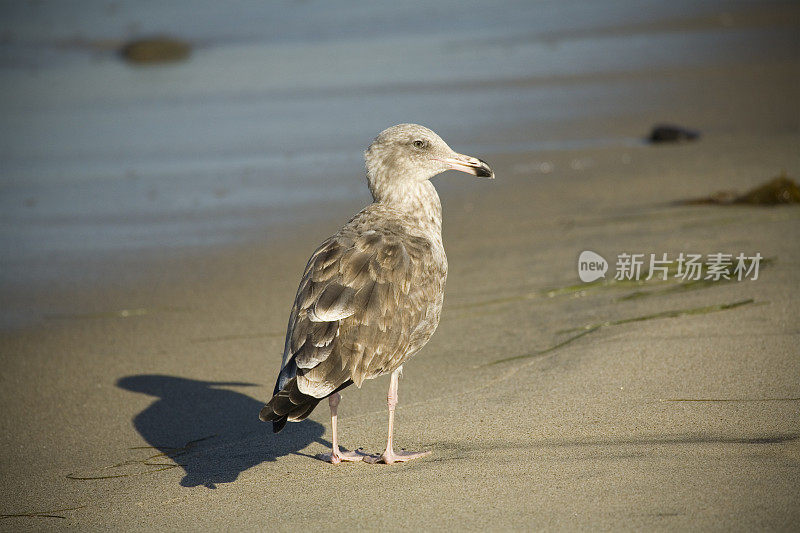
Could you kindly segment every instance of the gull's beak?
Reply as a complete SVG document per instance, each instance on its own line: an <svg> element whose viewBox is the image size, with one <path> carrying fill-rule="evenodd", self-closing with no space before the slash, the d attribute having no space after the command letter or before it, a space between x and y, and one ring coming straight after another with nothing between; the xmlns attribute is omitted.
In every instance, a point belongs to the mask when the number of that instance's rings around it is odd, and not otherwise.
<svg viewBox="0 0 800 533"><path fill-rule="evenodd" d="M478 177L486 177L490 179L494 179L494 173L487 163L477 158L461 154L454 154L453 157L442 159L443 162L451 169L467 173L472 174Z"/></svg>

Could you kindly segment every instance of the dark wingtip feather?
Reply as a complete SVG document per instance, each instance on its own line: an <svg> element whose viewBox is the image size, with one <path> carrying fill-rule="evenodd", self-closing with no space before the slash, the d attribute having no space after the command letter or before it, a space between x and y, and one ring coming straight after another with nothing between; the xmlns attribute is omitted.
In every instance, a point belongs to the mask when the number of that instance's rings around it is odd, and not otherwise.
<svg viewBox="0 0 800 533"><path fill-rule="evenodd" d="M283 429L287 422L287 417L285 416L273 421L273 433L278 433Z"/></svg>
<svg viewBox="0 0 800 533"><path fill-rule="evenodd" d="M260 411L259 416L260 420L273 423L273 431L276 433L282 430L290 417L292 421L300 421L307 417L313 410L319 402L319 399L301 392L297 386L296 378L293 378L286 383L285 387L276 394L273 397Z"/></svg>
<svg viewBox="0 0 800 533"><path fill-rule="evenodd" d="M259 416L260 420L265 422L269 421L273 419L272 415L274 414L269 406L270 405L265 405L260 411Z"/></svg>
<svg viewBox="0 0 800 533"><path fill-rule="evenodd" d="M269 404L262 408L259 414L260 420L266 422L272 422L274 433L278 433L283 429L287 422L287 416L285 415L281 416L274 412Z"/></svg>

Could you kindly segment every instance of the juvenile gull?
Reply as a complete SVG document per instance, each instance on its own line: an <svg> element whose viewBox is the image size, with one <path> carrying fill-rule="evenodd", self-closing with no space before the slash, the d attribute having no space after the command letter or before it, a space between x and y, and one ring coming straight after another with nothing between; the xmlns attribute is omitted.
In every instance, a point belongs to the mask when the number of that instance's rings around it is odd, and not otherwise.
<svg viewBox="0 0 800 533"><path fill-rule="evenodd" d="M313 253L304 271L290 316L281 367L272 398L260 412L261 421L272 421L276 433L288 422L304 420L322 399L329 398L333 438L331 452L318 457L329 462L356 461L391 463L413 459L430 453L393 450L394 409L398 401L398 382L404 363L427 343L438 325L443 301L447 264L441 233L441 203L430 178L451 168L481 177L494 178L493 172L486 163L476 158L456 153L433 131L415 124L399 124L381 132L365 153L367 180L374 202L363 209ZM389 424L386 449L379 457L339 449L337 430L337 408L340 401L339 391L354 383L359 388L364 380L391 373L388 395Z"/></svg>

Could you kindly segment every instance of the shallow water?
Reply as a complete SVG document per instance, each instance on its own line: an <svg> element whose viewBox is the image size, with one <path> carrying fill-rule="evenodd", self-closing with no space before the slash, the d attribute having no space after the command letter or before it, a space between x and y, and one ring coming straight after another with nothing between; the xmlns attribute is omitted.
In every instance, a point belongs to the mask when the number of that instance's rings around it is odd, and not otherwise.
<svg viewBox="0 0 800 533"><path fill-rule="evenodd" d="M217 2L80 2L3 3L0 19L0 161L0 243L2 248L0 283L13 285L70 275L63 271L29 267L54 256L123 250L215 245L255 237L261 230L320 215L332 204L356 198L368 202L361 153L376 132L398 122L419 122L434 128L457 150L486 157L494 152L633 145L644 132L618 131L610 126L601 137L553 125L612 122L615 116L644 112L659 104L658 91L642 95L641 86L617 76L632 72L755 60L768 51L773 59L791 55L795 35L746 16L759 2L741 2L728 12L729 2L520 2L354 3L292 2L276 7L252 0L231 5ZM163 33L191 41L196 47L188 62L137 68L123 63L112 50L128 37Z"/></svg>

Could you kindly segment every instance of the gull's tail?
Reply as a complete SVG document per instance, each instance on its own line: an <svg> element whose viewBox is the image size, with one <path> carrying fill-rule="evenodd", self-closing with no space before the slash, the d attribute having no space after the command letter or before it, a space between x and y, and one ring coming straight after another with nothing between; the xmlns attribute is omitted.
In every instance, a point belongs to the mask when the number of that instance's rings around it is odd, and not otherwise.
<svg viewBox="0 0 800 533"><path fill-rule="evenodd" d="M282 430L287 421L300 421L306 418L313 410L321 399L302 393L297 386L297 378L292 378L284 384L281 390L277 391L269 402L260 411L259 418L263 421L271 421L273 425L273 431L276 433Z"/></svg>

